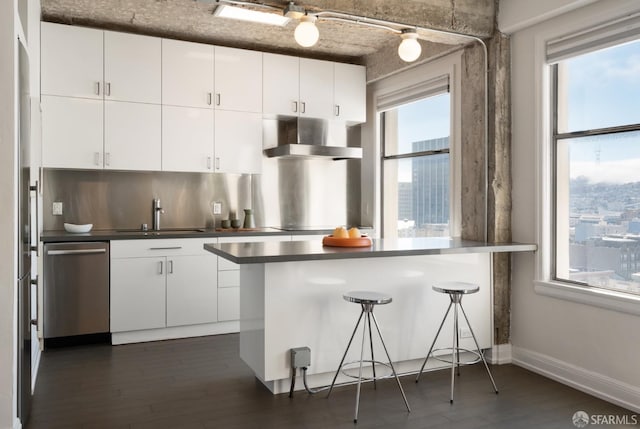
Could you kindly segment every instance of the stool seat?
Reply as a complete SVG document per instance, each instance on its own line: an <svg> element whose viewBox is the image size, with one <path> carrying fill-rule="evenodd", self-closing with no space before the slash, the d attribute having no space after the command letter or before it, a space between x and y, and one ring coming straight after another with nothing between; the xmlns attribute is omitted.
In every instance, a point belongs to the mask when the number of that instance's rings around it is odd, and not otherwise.
<svg viewBox="0 0 640 429"><path fill-rule="evenodd" d="M463 282L441 282L431 288L437 292L451 294L471 294L475 293L479 291L479 286L475 284Z"/></svg>
<svg viewBox="0 0 640 429"><path fill-rule="evenodd" d="M344 300L354 303L363 304L383 305L392 302L392 297L388 295L381 293L369 291L351 291L343 295Z"/></svg>

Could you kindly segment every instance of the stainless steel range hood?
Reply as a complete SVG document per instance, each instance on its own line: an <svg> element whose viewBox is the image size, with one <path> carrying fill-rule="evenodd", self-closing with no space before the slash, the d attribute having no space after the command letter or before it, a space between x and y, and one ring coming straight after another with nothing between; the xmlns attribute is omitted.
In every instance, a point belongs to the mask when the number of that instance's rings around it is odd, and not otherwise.
<svg viewBox="0 0 640 429"><path fill-rule="evenodd" d="M334 160L349 159L362 159L362 148L350 147L328 146L309 144L295 143L297 144L287 144L263 150L267 157L301 157L316 158L321 157L326 158L330 158Z"/></svg>
<svg viewBox="0 0 640 429"><path fill-rule="evenodd" d="M347 128L345 122L303 118L279 118L277 119L265 119L263 125L265 146L267 147L263 152L268 157L293 158L322 158L335 160L362 159L362 147L347 147Z"/></svg>

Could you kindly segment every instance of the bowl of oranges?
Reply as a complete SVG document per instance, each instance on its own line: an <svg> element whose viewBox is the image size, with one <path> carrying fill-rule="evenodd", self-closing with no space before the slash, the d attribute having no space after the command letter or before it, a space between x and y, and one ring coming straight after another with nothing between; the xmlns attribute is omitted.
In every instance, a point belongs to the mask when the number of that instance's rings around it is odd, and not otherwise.
<svg viewBox="0 0 640 429"><path fill-rule="evenodd" d="M323 242L323 246L344 247L369 247L372 243L371 239L366 235L361 233L359 229L355 227L348 229L343 226L340 226L335 228L332 234L324 237Z"/></svg>

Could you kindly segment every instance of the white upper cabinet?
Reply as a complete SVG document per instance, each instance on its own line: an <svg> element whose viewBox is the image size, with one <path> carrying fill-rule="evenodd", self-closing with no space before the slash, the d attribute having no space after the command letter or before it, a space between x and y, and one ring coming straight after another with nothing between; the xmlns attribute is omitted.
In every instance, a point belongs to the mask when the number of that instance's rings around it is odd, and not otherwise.
<svg viewBox="0 0 640 429"><path fill-rule="evenodd" d="M258 174L262 173L262 114L256 113L215 110L215 164L216 172L235 173Z"/></svg>
<svg viewBox="0 0 640 429"><path fill-rule="evenodd" d="M105 101L104 158L104 168L118 170L161 170L161 106L150 104Z"/></svg>
<svg viewBox="0 0 640 429"><path fill-rule="evenodd" d="M162 104L167 105L213 109L214 83L214 47L210 45L166 39L162 39Z"/></svg>
<svg viewBox="0 0 640 429"><path fill-rule="evenodd" d="M250 112L262 112L262 53L260 52L223 47L215 46L215 69L214 73L215 87L214 103L216 109Z"/></svg>
<svg viewBox="0 0 640 429"><path fill-rule="evenodd" d="M41 99L42 119L42 162L44 166L55 168L68 168L101 169L103 164L103 101L81 98L42 95Z"/></svg>
<svg viewBox="0 0 640 429"><path fill-rule="evenodd" d="M266 53L263 56L263 115L268 118L284 116L294 116L324 119L339 119L351 123L365 122L365 99L366 91L365 68L361 66Z"/></svg>
<svg viewBox="0 0 640 429"><path fill-rule="evenodd" d="M105 98L109 100L161 104L161 39L152 37L105 31L104 36L104 66Z"/></svg>
<svg viewBox="0 0 640 429"><path fill-rule="evenodd" d="M334 63L328 61L300 58L300 106L299 108L301 117L319 118L333 118L334 100L333 94L334 80Z"/></svg>
<svg viewBox="0 0 640 429"><path fill-rule="evenodd" d="M168 106L162 106L162 171L213 172L214 138L214 114L212 110L208 109Z"/></svg>
<svg viewBox="0 0 640 429"><path fill-rule="evenodd" d="M263 113L267 116L298 116L299 108L299 58L297 57L266 53L263 56Z"/></svg>
<svg viewBox="0 0 640 429"><path fill-rule="evenodd" d="M41 27L41 94L98 99L103 99L103 31L86 28L42 22Z"/></svg>
<svg viewBox="0 0 640 429"><path fill-rule="evenodd" d="M342 120L351 123L362 123L366 122L366 68L363 66L340 63L334 63L334 114L336 119Z"/></svg>

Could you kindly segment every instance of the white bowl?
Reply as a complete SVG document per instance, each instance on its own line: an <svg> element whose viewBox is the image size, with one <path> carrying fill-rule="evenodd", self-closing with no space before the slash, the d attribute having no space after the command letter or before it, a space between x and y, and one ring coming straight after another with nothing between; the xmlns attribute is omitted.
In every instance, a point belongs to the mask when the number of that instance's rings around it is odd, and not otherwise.
<svg viewBox="0 0 640 429"><path fill-rule="evenodd" d="M86 233L90 231L91 231L93 224L84 224L80 225L67 223L64 223L64 228L67 232L74 233Z"/></svg>

